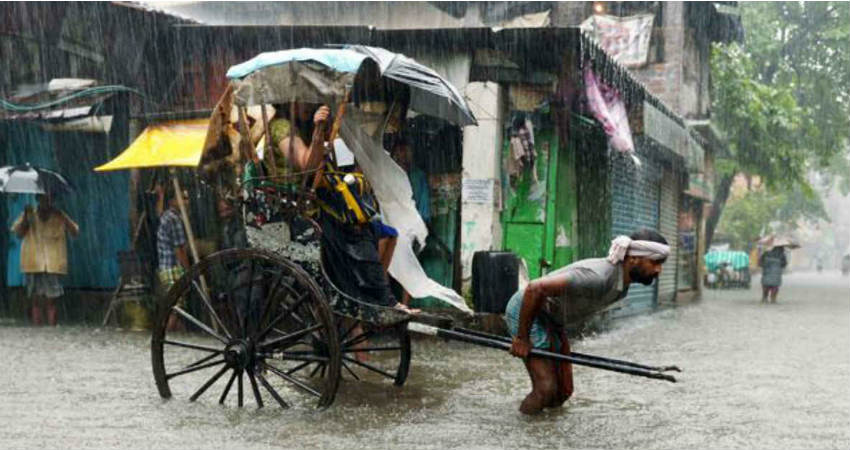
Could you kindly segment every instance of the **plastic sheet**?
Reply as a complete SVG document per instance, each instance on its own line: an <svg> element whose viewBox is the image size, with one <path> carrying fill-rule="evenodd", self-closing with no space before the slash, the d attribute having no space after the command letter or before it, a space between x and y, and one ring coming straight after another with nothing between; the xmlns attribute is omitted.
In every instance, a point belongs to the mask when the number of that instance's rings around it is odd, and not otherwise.
<svg viewBox="0 0 850 450"><path fill-rule="evenodd" d="M624 102L615 88L609 86L599 81L591 69L586 66L584 74L584 79L589 109L594 116L602 125L605 132L609 137L611 147L620 152L634 154L634 146Z"/></svg>
<svg viewBox="0 0 850 450"><path fill-rule="evenodd" d="M427 228L416 209L411 186L407 175L383 149L379 131L373 136L365 132L366 124L382 120L382 116L366 113L351 107L343 121L340 131L340 135L354 155L370 183L381 206L384 222L398 230L399 234L389 272L414 298L435 297L456 308L468 313L473 313L462 297L450 288L441 285L427 276L420 264L412 248L414 242L418 241L423 247L428 233Z"/></svg>

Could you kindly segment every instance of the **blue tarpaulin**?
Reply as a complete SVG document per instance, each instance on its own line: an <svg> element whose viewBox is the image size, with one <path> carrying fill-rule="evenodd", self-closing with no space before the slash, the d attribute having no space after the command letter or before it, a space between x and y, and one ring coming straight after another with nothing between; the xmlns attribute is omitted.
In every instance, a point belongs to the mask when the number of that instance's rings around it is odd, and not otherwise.
<svg viewBox="0 0 850 450"><path fill-rule="evenodd" d="M293 61L315 61L335 70L343 72L356 72L366 57L366 55L343 49L322 49L301 48L295 49L262 53L247 61L230 67L226 75L230 79L237 79L242 78L260 69Z"/></svg>
<svg viewBox="0 0 850 450"><path fill-rule="evenodd" d="M709 271L714 271L723 262L731 264L734 270L742 270L749 267L749 256L746 252L740 251L714 251L706 254L705 253L704 260L706 267Z"/></svg>

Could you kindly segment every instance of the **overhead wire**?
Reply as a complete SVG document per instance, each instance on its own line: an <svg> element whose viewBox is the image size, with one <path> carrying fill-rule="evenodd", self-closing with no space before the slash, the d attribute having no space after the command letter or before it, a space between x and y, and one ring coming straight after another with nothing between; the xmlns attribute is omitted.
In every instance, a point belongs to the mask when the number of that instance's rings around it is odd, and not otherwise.
<svg viewBox="0 0 850 450"><path fill-rule="evenodd" d="M43 103L32 105L23 105L14 103L0 97L0 107L7 110L15 112L31 112L51 108L81 98L91 96L124 92L128 92L138 95L145 99L145 94L133 88L119 85L107 85L88 88L78 91L66 96Z"/></svg>

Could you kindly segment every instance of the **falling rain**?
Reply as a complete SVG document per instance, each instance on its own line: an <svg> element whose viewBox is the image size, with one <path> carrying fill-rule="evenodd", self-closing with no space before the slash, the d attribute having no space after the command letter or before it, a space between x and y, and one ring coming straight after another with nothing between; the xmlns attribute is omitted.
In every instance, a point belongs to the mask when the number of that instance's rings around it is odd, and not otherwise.
<svg viewBox="0 0 850 450"><path fill-rule="evenodd" d="M466 448L849 448L850 432L850 108L850 3L841 2L241 2L0 2L0 272L0 357L0 447L5 448Z"/></svg>

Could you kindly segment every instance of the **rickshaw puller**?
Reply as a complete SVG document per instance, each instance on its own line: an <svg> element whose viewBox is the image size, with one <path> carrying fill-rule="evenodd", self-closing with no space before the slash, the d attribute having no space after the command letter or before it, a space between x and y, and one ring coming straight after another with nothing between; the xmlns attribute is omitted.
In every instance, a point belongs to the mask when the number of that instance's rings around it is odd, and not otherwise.
<svg viewBox="0 0 850 450"><path fill-rule="evenodd" d="M595 258L578 261L533 281L513 295L506 308L506 321L513 340L510 353L523 359L532 383L532 390L521 403L520 412L527 414L534 414L547 407L559 407L573 394L572 364L528 356L532 347L567 354L571 353L564 329L568 321L567 312L571 306L586 305L588 309L598 305L607 306L626 296L630 284L633 280L648 286L658 277L670 251L667 241L655 231L644 229L627 236L619 236L612 241L607 258Z"/></svg>

